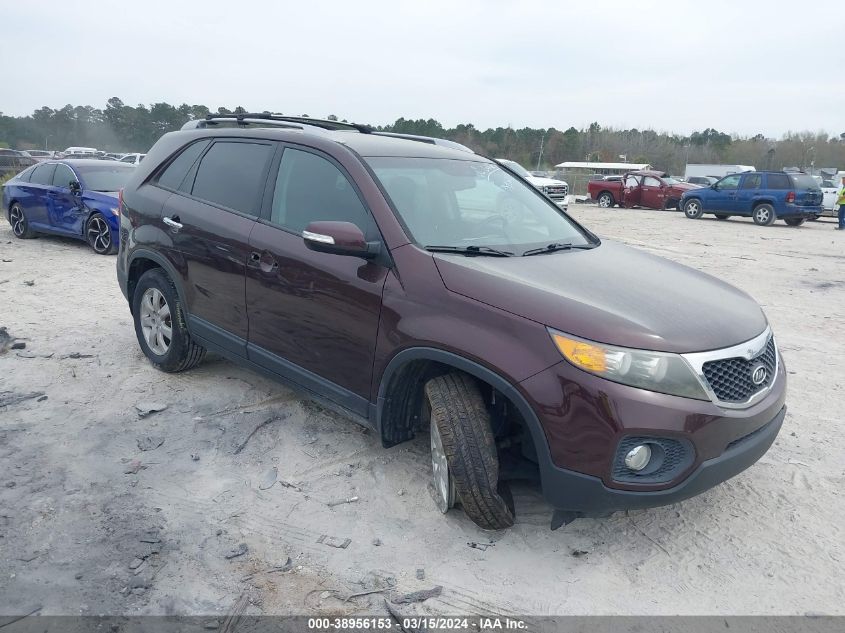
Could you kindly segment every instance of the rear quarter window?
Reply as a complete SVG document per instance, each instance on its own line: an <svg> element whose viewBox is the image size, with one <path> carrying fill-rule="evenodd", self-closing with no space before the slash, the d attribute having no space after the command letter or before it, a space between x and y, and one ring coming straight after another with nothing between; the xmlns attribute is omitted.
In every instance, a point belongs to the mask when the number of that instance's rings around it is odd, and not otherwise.
<svg viewBox="0 0 845 633"><path fill-rule="evenodd" d="M209 139L192 143L183 149L170 163L159 176L157 180L157 184L165 188L175 190L190 191L190 185L182 186L188 173L189 173L199 157L209 144Z"/></svg>
<svg viewBox="0 0 845 633"><path fill-rule="evenodd" d="M784 173L785 174L767 174L767 189L784 190L793 188L792 181L790 180L790 176Z"/></svg>
<svg viewBox="0 0 845 633"><path fill-rule="evenodd" d="M790 176L794 184L794 187L800 189L820 189L818 182L810 176L805 174L799 174L795 175Z"/></svg>

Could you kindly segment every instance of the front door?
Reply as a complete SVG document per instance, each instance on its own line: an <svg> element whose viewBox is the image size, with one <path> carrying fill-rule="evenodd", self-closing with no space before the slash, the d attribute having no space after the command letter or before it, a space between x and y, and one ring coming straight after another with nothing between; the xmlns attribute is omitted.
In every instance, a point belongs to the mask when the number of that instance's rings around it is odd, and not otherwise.
<svg viewBox="0 0 845 633"><path fill-rule="evenodd" d="M303 229L312 221L330 220L351 222L360 227L369 241L380 240L377 227L360 194L339 164L327 156L315 152L286 147L271 174L272 201L250 237L251 257L247 271L246 296L250 327L248 353L251 360L366 417L383 288L388 270L383 264L358 258L315 252L308 249L301 236Z"/></svg>
<svg viewBox="0 0 845 633"><path fill-rule="evenodd" d="M721 179L714 185L713 190L706 198L706 211L730 211L734 209L736 202L738 188L741 178L741 174L732 174Z"/></svg>
<svg viewBox="0 0 845 633"><path fill-rule="evenodd" d="M67 165L57 164L53 177L51 189L47 192L47 202L49 219L54 228L59 231L74 235L81 235L83 231L82 224L85 218L84 213L79 202L80 198L72 193L69 185L71 181L77 181L77 177Z"/></svg>
<svg viewBox="0 0 845 633"><path fill-rule="evenodd" d="M648 208L657 209L663 209L665 206L665 188L661 180L652 176L644 176L641 190L640 205Z"/></svg>
<svg viewBox="0 0 845 633"><path fill-rule="evenodd" d="M268 171L276 146L273 142L226 139L213 142L164 205L162 212L163 227L172 241L168 257L184 278L183 286L189 317L189 330L231 352L245 356L248 325L245 302L245 269L250 250L249 238L259 211ZM197 144L182 152L188 157L184 163L190 163ZM159 182L165 181L166 171Z"/></svg>

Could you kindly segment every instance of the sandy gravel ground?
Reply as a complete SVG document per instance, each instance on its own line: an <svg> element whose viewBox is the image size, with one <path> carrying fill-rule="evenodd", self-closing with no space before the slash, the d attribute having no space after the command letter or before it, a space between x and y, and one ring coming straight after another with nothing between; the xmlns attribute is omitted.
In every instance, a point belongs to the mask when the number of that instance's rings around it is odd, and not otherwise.
<svg viewBox="0 0 845 633"><path fill-rule="evenodd" d="M706 494L674 506L576 522L556 532L549 532L550 510L531 486L515 488L518 524L502 534L478 531L458 510L441 517L430 495L427 437L385 451L372 434L279 385L215 357L188 374L166 376L148 365L137 346L127 306L115 281L114 258L94 256L84 243L51 237L19 242L0 220L0 325L27 347L0 354L1 397L44 394L0 407L0 613L85 614L187 613L221 617L239 601L249 614L385 614L383 597L442 585L442 594L423 603L396 606L404 613L596 614L845 614L845 435L841 413L845 399L845 239L829 222L761 228L746 220L688 220L673 212L604 210L579 204L572 212L604 237L621 240L717 275L749 291L764 307L777 335L790 375L789 414L777 443L755 467ZM167 407L142 418L135 407L147 400ZM330 505L355 496L358 502Z"/></svg>

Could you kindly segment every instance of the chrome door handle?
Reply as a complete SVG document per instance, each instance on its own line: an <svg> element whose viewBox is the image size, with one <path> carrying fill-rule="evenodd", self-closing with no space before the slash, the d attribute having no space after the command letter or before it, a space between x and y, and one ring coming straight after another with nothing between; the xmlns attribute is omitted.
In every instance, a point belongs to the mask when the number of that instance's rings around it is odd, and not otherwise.
<svg viewBox="0 0 845 633"><path fill-rule="evenodd" d="M177 230L183 228L183 225L178 221L178 216L173 216L177 218L176 219L169 217L163 217L163 222L167 225Z"/></svg>

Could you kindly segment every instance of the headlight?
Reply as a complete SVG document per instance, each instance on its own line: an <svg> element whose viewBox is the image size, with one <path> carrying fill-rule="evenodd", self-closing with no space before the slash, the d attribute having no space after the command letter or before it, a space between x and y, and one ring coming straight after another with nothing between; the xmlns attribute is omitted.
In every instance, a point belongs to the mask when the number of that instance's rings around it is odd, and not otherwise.
<svg viewBox="0 0 845 633"><path fill-rule="evenodd" d="M574 338L551 329L549 331L555 344L565 359L578 368L615 382L652 391L702 400L710 399L689 364L680 356L676 354L617 347Z"/></svg>

